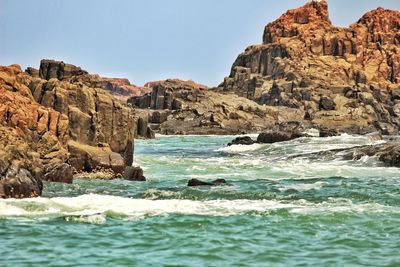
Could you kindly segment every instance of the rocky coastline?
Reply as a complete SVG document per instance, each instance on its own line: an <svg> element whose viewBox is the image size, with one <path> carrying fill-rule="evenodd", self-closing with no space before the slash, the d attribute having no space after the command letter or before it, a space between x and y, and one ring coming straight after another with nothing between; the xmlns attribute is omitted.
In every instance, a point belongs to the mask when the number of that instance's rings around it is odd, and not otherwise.
<svg viewBox="0 0 400 267"><path fill-rule="evenodd" d="M132 168L134 144L134 138L136 129L133 110L126 104L118 100L105 90L97 76L89 74L80 68L63 62L50 60L42 60L39 69L28 68L24 73L18 65L0 68L0 114L1 120L0 129L2 137L0 141L0 176L0 197L12 197L19 198L40 196L42 191L42 180L54 182L72 183L74 173L85 172L108 171L114 177L125 177L130 180L137 178L143 179L143 172L138 168Z"/></svg>

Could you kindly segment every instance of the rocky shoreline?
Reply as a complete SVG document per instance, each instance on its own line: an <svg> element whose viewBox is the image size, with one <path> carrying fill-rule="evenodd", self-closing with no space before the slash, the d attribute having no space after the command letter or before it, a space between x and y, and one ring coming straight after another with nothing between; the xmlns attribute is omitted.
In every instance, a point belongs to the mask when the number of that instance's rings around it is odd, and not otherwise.
<svg viewBox="0 0 400 267"><path fill-rule="evenodd" d="M18 65L0 66L0 198L20 198L40 196L43 188L42 181L72 183L74 174L87 173L92 177L123 178L136 181L144 181L145 177L140 167L133 167L134 138L155 138L155 134L176 135L213 135L261 133L257 141L267 143L286 141L305 136L304 132L311 129L318 129L321 137L343 134L367 134L377 132L383 135L398 135L400 126L400 12L379 8L364 15L359 21L347 28L334 27L330 21L326 1L311 1L302 7L289 11L265 27L262 44L249 46L235 61L229 74L219 86L212 88L190 81L171 79L149 83L142 87L134 86L126 79L104 78L62 61L42 60L39 69L30 67L24 72ZM376 156L388 166L400 167L400 144L393 142L352 152L355 158L361 155ZM251 144L256 141L247 138L234 140L231 144Z"/></svg>

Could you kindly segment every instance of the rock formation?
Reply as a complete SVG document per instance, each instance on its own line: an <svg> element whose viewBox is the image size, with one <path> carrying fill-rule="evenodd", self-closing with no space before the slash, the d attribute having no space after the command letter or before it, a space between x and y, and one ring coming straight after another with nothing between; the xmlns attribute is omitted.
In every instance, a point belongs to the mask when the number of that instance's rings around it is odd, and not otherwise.
<svg viewBox="0 0 400 267"><path fill-rule="evenodd" d="M397 133L400 125L399 115L400 69L400 12L379 8L366 14L356 23L347 28L334 27L329 19L327 1L312 1L300 8L288 11L278 19L265 27L263 44L250 46L235 61L230 74L218 88L223 93L233 92L238 95L269 106L282 106L295 108L304 113L304 120L318 128L325 127L340 128L345 132L357 132L361 133L379 130L387 134Z"/></svg>
<svg viewBox="0 0 400 267"><path fill-rule="evenodd" d="M245 132L258 132L270 127L279 121L294 121L301 120L305 114L295 109L286 107L270 107L260 105L248 99L232 94L222 94L213 90L200 85L195 84L191 81L171 80L154 83L152 92L139 97L133 97L128 99L128 103L135 107L139 117L138 122L138 136L149 137L153 131L163 134L239 134Z"/></svg>
<svg viewBox="0 0 400 267"><path fill-rule="evenodd" d="M102 88L102 83L94 76L76 66L53 60L42 60L39 69L29 68L23 73L19 66L0 67L0 131L5 138L0 139L0 197L25 197L41 195L41 180L64 182L72 182L73 173L82 171L89 172L101 169L110 169L116 174L123 175L126 166L131 166L133 161L133 144L135 129L133 109L126 104L119 101ZM130 177L142 177L143 173L135 169L135 173L130 173Z"/></svg>
<svg viewBox="0 0 400 267"><path fill-rule="evenodd" d="M378 131L384 134L397 134L400 126L400 12L379 8L366 14L356 23L347 28L334 27L329 18L327 2L323 0L310 2L300 8L288 11L278 19L265 27L262 45L251 45L237 58L232 67L230 75L216 88L209 89L196 83L171 80L152 82L145 85L152 88L152 92L139 97L131 97L128 102L138 109L139 114L137 135L147 138L153 136L152 130L165 134L229 134L257 132L278 128L284 131L290 130L291 124L300 122L303 128L319 128L323 135L344 132L362 134ZM290 126L285 128L278 125Z"/></svg>
<svg viewBox="0 0 400 267"><path fill-rule="evenodd" d="M55 181L72 182L72 167L68 165L63 165L68 159L67 143L68 137L68 117L52 109L44 107L35 102L27 86L33 79L22 72L19 66L15 65L8 67L0 67L0 134L3 138L0 138L0 197L16 197L16 198L37 196L41 194L42 188L41 179ZM61 176L59 176L60 167L63 171Z"/></svg>
<svg viewBox="0 0 400 267"><path fill-rule="evenodd" d="M102 88L106 89L108 91L115 97L120 100L125 101L130 97L134 96L138 96L142 95L151 91L151 88L144 86L146 87L141 87L131 84L129 80L128 79L120 78L111 78L99 77L102 82Z"/></svg>

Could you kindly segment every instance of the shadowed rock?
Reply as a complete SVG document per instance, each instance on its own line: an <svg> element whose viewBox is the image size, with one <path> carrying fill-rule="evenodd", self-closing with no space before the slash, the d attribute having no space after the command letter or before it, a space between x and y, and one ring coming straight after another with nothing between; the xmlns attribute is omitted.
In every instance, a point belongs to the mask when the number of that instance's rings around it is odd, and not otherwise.
<svg viewBox="0 0 400 267"><path fill-rule="evenodd" d="M133 167L129 166L125 168L124 178L127 180L134 181L146 181L146 179L143 174L143 170L139 167Z"/></svg>
<svg viewBox="0 0 400 267"><path fill-rule="evenodd" d="M197 179L192 179L188 181L188 185L189 187L206 186L216 186L224 184L226 184L226 180L224 179L218 179L211 182L207 182L201 181Z"/></svg>
<svg viewBox="0 0 400 267"><path fill-rule="evenodd" d="M254 140L251 139L253 138L246 136L242 137L238 137L233 140L229 143L228 142L228 146L237 145L251 145L255 143Z"/></svg>

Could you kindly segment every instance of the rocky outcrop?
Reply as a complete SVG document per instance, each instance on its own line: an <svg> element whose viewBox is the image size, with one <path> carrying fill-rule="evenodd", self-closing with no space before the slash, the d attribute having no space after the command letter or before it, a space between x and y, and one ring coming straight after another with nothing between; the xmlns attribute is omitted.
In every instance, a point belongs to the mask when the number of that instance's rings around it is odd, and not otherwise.
<svg viewBox="0 0 400 267"><path fill-rule="evenodd" d="M139 96L152 90L147 87L141 87L131 84L129 80L125 78L110 78L102 77L96 74L90 74L86 71L78 67L71 64L67 64L62 61L58 61L45 59L41 61L39 71L29 66L26 70L27 73L33 77L38 77L46 80L55 79L62 81L70 82L76 84L83 84L92 88L101 88L107 91L115 98L123 102L126 102L127 98L134 96Z"/></svg>
<svg viewBox="0 0 400 267"><path fill-rule="evenodd" d="M35 102L27 86L32 80L29 76L25 75L17 64L9 67L0 67L0 137L0 181L0 197L14 197L19 198L37 196L41 195L42 187L41 179L60 182L72 182L72 166L64 165L68 158L68 152L66 148L66 144L68 137L68 118L53 109L44 107ZM59 176L57 171L62 167L64 176Z"/></svg>
<svg viewBox="0 0 400 267"><path fill-rule="evenodd" d="M115 176L122 177L126 166L131 166L133 161L133 144L135 129L133 109L126 104L117 100L103 89L97 78L78 67L58 61L42 60L39 71L29 67L26 72L22 72L19 66L0 67L0 133L4 138L0 138L0 197L28 197L41 195L42 180L57 182L71 183L74 172L104 170L111 170Z"/></svg>
<svg viewBox="0 0 400 267"><path fill-rule="evenodd" d="M95 167L98 165L103 167L108 166L117 173L123 173L125 165L130 166L133 160L133 142L135 129L133 112L131 108L115 99L102 88L90 87L97 84L97 79L91 80L86 71L82 71L80 68L61 62L45 60L41 62L39 73L45 73L44 78L51 78L47 80L40 79L34 80L29 86L35 101L46 107L50 107L69 118L69 128L68 135L70 140L75 142L73 145L69 144L71 155L71 161L73 166L78 171L83 170L82 164L77 164L75 158L79 159L82 155L81 150L77 148L82 146L84 151L90 151L85 155L89 157ZM103 151L102 153L92 152L88 147L92 147L96 150ZM57 80L53 78L57 72ZM75 74L78 76L71 76Z"/></svg>
<svg viewBox="0 0 400 267"><path fill-rule="evenodd" d="M339 129L343 132L354 131L361 133L379 130L388 134L397 134L400 125L397 94L400 89L400 33L400 12L379 8L366 14L356 23L347 28L334 27L329 18L327 2L323 1L312 1L297 9L289 10L277 20L268 24L265 28L262 44L249 46L235 61L230 74L219 87L219 92L235 94L269 106L281 106L299 109L305 115L302 120L317 128L327 127Z"/></svg>
<svg viewBox="0 0 400 267"><path fill-rule="evenodd" d="M304 113L296 109L285 107L269 107L258 104L248 99L232 94L222 94L216 91L200 85L194 85L192 81L169 80L155 83L152 92L139 97L133 97L128 100L128 103L135 107L137 112L140 116L137 129L141 129L138 133L139 136L147 136L150 132L146 129L151 129L162 134L240 134L244 132L257 132L268 128L280 121L296 121L300 120L304 117Z"/></svg>

